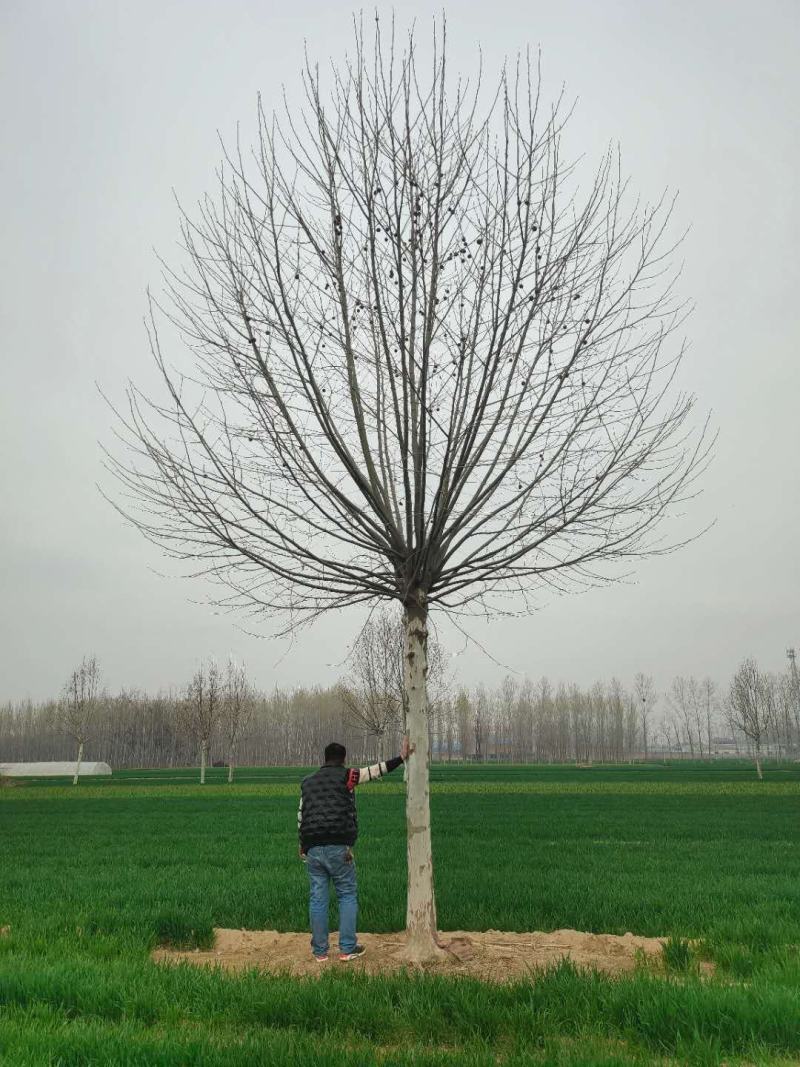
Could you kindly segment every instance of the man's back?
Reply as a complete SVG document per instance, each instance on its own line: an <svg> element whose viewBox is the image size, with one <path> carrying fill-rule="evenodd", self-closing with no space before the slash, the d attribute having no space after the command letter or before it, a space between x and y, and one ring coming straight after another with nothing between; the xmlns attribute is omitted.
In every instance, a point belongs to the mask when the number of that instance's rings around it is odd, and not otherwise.
<svg viewBox="0 0 800 1067"><path fill-rule="evenodd" d="M403 762L402 757L396 758L360 768L349 768L340 763L327 763L314 773L306 777L301 784L301 798L298 813L298 826L301 850L305 852L316 845L339 844L353 846L358 834L358 827L354 791L358 784L376 780L393 770Z"/></svg>
<svg viewBox="0 0 800 1067"><path fill-rule="evenodd" d="M333 844L354 845L357 837L358 827L353 785L348 785L352 769L339 765L326 764L304 779L301 785L301 799L298 817L301 845L304 851L316 845Z"/></svg>

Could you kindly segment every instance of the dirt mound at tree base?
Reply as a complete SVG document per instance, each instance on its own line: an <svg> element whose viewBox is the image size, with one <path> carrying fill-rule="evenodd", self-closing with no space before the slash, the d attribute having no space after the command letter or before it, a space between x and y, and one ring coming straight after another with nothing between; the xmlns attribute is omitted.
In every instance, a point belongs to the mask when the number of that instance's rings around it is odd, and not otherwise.
<svg viewBox="0 0 800 1067"><path fill-rule="evenodd" d="M640 962L649 960L658 966L661 962L664 938L587 933L566 929L550 933L479 932L441 932L440 944L447 949L447 957L424 966L424 970L431 973L468 976L499 982L523 978L533 971L567 958L580 967L618 974L633 970ZM327 968L352 968L370 974L392 973L410 966L401 956L406 936L401 933L380 934L359 933L359 941L368 950L361 959L347 963L339 963L335 933L331 939L331 954L327 964L319 964L311 955L309 934L225 929L218 928L213 949L184 951L160 947L152 952L153 960L173 962L184 961L198 965L215 965L234 970L252 968L295 975L317 975Z"/></svg>

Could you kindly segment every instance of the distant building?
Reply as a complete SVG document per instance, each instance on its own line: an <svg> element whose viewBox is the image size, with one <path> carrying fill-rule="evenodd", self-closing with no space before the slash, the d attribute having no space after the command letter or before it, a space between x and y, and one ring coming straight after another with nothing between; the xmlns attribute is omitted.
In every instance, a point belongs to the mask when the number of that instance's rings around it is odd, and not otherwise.
<svg viewBox="0 0 800 1067"><path fill-rule="evenodd" d="M711 737L712 755L719 758L730 757L734 757L742 755L742 749L733 738L727 737Z"/></svg>

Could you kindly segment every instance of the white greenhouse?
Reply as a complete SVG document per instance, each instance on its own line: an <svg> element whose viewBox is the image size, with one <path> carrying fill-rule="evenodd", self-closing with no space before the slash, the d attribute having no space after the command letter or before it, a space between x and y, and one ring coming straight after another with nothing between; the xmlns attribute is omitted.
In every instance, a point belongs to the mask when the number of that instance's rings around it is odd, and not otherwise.
<svg viewBox="0 0 800 1067"><path fill-rule="evenodd" d="M36 777L67 776L74 777L76 765L76 761L67 761L0 763L0 777ZM93 776L112 775L112 770L106 762L91 762L83 761L80 766L79 776Z"/></svg>

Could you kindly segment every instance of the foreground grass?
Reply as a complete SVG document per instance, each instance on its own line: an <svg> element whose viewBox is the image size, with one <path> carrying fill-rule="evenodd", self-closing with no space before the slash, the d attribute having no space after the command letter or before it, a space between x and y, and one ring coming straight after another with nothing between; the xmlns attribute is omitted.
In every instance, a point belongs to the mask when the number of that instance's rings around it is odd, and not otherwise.
<svg viewBox="0 0 800 1067"><path fill-rule="evenodd" d="M305 870L297 860L293 823L300 770L264 768L277 778L202 789L177 777L139 771L100 786L23 785L0 794L0 925L11 925L11 935L0 938L0 1062L13 1064L90 1063L229 1064L262 1063L559 1064L788 1062L800 1058L800 785L797 768L771 768L762 789L746 768L435 768L432 798L440 926L446 929L578 929L672 935L669 956L675 973L667 980L642 972L613 981L562 965L530 981L501 988L426 976L367 977L332 973L318 982L252 974L234 975L152 965L147 952L157 941L208 945L214 926L304 929L307 923ZM378 931L402 927L405 885L402 789L382 782L359 796L362 837L358 849L362 927ZM718 978L702 982L694 971L700 953L717 961Z"/></svg>
<svg viewBox="0 0 800 1067"><path fill-rule="evenodd" d="M250 974L231 976L188 967L155 967L143 961L43 960L7 952L0 962L0 1001L4 1006L0 1030L0 1052L9 1057L15 1048L35 1050L27 1034L34 1024L40 1042L43 1029L67 1046L124 1047L123 1039L145 1048L161 1041L162 1063L183 1063L187 1043L209 1044L209 1057L195 1062L222 1063L228 1050L245 1055L240 1046L292 1056L331 1051L360 1048L359 1063L377 1062L389 1053L398 1062L492 1062L495 1056L509 1062L533 1062L564 1041L618 1046L609 1062L626 1062L652 1055L707 1060L734 1055L757 1057L800 1053L800 1000L794 972L792 985L763 981L743 985L708 983L696 979L666 980L644 973L612 981L576 972L570 964L559 965L529 982L489 987L476 981L421 977L368 978L358 974L330 974L317 981ZM576 1049L567 1047L560 1054L571 1055Z"/></svg>

